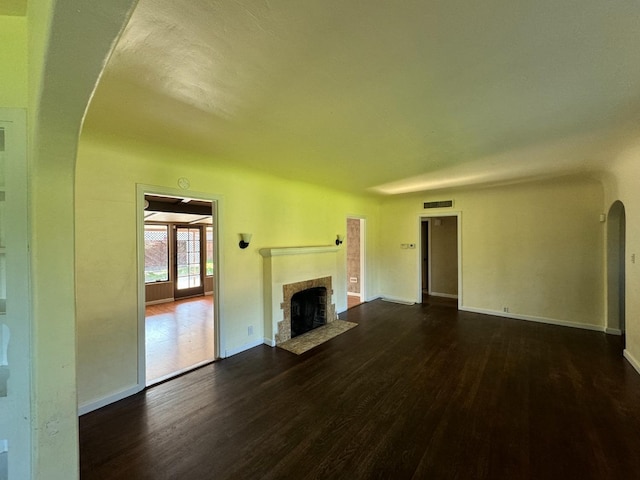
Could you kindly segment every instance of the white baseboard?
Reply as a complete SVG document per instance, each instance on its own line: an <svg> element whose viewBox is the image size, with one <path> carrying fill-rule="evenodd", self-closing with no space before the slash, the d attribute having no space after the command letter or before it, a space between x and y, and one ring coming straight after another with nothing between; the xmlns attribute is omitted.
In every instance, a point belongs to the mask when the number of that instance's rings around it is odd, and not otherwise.
<svg viewBox="0 0 640 480"><path fill-rule="evenodd" d="M214 292L212 291L208 291L204 292L205 297L206 296L210 296L213 295Z"/></svg>
<svg viewBox="0 0 640 480"><path fill-rule="evenodd" d="M257 346L263 344L263 340L257 339L248 343L236 348L229 349L225 349L225 353L224 358L227 358Z"/></svg>
<svg viewBox="0 0 640 480"><path fill-rule="evenodd" d="M145 386L143 385L136 385L129 388L125 389L101 399L90 402L79 406L78 409L78 415L80 416L98 409L110 404L118 401L144 390Z"/></svg>
<svg viewBox="0 0 640 480"><path fill-rule="evenodd" d="M428 295L431 296L441 297L448 298L457 299L459 295L455 294L451 294L434 292L429 292Z"/></svg>
<svg viewBox="0 0 640 480"><path fill-rule="evenodd" d="M539 323L583 329L595 331L604 332L605 328L602 326L580 323L548 318L525 315L482 309L461 306L459 310L470 312L502 317Z"/></svg>
<svg viewBox="0 0 640 480"><path fill-rule="evenodd" d="M362 295L359 293L351 292L347 292L348 297L349 296L354 296L359 297Z"/></svg>
<svg viewBox="0 0 640 480"><path fill-rule="evenodd" d="M627 360L640 375L640 362L626 349L624 349L623 354L624 358L628 359Z"/></svg>
<svg viewBox="0 0 640 480"><path fill-rule="evenodd" d="M176 300L173 298L164 298L166 299L155 300L153 301L145 302L146 307L147 306L159 304L174 302Z"/></svg>
<svg viewBox="0 0 640 480"><path fill-rule="evenodd" d="M271 339L269 339L265 337L263 340L263 343L271 347L275 347L276 345L275 341Z"/></svg>
<svg viewBox="0 0 640 480"><path fill-rule="evenodd" d="M414 300L398 298L394 297L381 297L381 300L388 302L397 303L407 305L412 305L416 304Z"/></svg>
<svg viewBox="0 0 640 480"><path fill-rule="evenodd" d="M607 334L614 335L622 335L622 331L620 329L608 328L608 326L605 330L606 335Z"/></svg>

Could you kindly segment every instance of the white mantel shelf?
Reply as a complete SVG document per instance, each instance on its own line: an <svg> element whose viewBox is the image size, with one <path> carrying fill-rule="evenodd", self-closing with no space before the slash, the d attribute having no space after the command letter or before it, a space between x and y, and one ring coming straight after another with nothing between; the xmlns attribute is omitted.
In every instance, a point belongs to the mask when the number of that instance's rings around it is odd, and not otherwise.
<svg viewBox="0 0 640 480"><path fill-rule="evenodd" d="M259 253L265 258L278 256L291 255L313 254L318 253L325 253L336 252L340 249L338 246L330 245L325 245L323 246L290 247L264 248L259 250Z"/></svg>

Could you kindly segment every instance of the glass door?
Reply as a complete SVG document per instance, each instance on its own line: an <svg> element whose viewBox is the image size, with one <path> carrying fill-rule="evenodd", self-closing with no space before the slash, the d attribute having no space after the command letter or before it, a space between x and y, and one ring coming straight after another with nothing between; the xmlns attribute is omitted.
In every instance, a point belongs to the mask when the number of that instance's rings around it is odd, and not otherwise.
<svg viewBox="0 0 640 480"><path fill-rule="evenodd" d="M204 270L203 266L205 257L205 252L202 246L203 231L201 226L176 226L175 231L175 280L174 299L182 298L200 295L204 295L204 282L203 278Z"/></svg>

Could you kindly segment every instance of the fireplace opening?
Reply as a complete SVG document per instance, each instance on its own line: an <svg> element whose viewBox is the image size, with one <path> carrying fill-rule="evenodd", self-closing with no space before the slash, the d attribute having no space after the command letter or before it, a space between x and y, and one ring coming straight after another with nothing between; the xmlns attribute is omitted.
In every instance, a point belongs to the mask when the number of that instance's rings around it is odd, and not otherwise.
<svg viewBox="0 0 640 480"><path fill-rule="evenodd" d="M327 323L326 300L327 302L327 291L326 287L314 287L295 293L291 299L291 338L295 337Z"/></svg>

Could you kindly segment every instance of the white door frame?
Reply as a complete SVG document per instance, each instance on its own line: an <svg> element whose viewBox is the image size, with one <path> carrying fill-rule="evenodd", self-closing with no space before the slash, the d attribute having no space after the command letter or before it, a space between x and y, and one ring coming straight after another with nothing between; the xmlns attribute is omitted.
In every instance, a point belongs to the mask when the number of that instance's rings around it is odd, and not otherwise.
<svg viewBox="0 0 640 480"><path fill-rule="evenodd" d="M222 224L222 197L206 193L160 186L137 184L136 189L137 258L138 285L138 372L137 377L138 387L143 390L146 386L146 339L145 316L145 288L144 271L145 259L144 236L144 212L145 194L161 196L170 196L182 198L186 197L211 202L214 232L214 270L215 274L213 296L214 300L213 305L214 358L219 358L225 343L223 337L225 332L220 297L221 299L222 288L220 280L223 269L221 252L222 248L220 231Z"/></svg>
<svg viewBox="0 0 640 480"><path fill-rule="evenodd" d="M428 236L428 279L429 291L431 291L431 240L430 236L431 232L431 219L443 217L457 217L457 254L458 284L458 309L461 309L463 305L462 272L462 211L436 212L427 213L421 213L418 218L418 228L419 248L416 249L419 268L418 269L418 291L416 303L422 303L422 272L423 254L422 247L423 243L422 232L422 221L429 221Z"/></svg>

